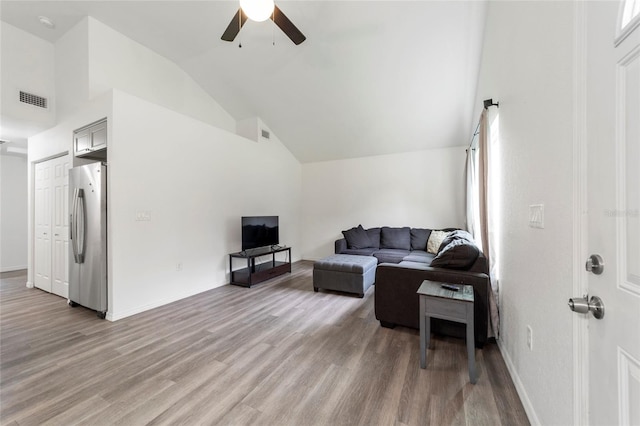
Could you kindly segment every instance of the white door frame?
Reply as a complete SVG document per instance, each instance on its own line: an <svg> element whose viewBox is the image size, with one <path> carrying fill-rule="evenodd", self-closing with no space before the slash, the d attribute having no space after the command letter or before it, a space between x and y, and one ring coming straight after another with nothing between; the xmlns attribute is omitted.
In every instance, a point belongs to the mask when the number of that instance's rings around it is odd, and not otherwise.
<svg viewBox="0 0 640 426"><path fill-rule="evenodd" d="M574 76L573 123L573 267L572 297L580 297L588 293L588 282L584 267L587 254L587 209L588 203L587 192L587 112L587 32L586 11L584 2L578 0L574 5L574 43L573 72ZM574 425L587 425L589 420L589 388L588 317L584 315L573 315L573 378L574 400L573 413Z"/></svg>

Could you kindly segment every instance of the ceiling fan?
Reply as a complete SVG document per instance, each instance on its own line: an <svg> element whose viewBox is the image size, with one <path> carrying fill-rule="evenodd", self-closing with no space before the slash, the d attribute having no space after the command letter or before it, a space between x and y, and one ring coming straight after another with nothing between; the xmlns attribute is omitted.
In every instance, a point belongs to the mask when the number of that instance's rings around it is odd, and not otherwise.
<svg viewBox="0 0 640 426"><path fill-rule="evenodd" d="M235 38L248 18L255 21L263 21L270 18L297 46L307 39L300 31L275 4L273 0L240 0L240 7L223 34L221 40L232 42Z"/></svg>

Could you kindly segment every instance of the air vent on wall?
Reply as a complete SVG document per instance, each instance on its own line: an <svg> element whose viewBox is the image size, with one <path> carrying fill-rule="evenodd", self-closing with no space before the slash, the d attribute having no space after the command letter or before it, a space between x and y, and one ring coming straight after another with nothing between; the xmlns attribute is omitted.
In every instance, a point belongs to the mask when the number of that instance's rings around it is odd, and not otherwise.
<svg viewBox="0 0 640 426"><path fill-rule="evenodd" d="M266 139L268 139L270 138L270 134L269 131L262 129L261 130L261 136Z"/></svg>
<svg viewBox="0 0 640 426"><path fill-rule="evenodd" d="M20 91L19 94L20 98L20 102L42 108L47 108L47 98L36 95L22 91Z"/></svg>

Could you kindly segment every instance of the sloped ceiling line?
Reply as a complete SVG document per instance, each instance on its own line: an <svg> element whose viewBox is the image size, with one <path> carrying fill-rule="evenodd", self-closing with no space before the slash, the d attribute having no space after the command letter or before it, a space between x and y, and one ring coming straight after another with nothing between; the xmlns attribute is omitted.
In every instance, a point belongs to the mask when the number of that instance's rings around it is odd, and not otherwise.
<svg viewBox="0 0 640 426"><path fill-rule="evenodd" d="M269 21L244 26L241 32L243 48L219 39L238 6L236 1L4 1L0 4L2 20L52 42L85 15L92 16L126 36L152 49L180 66L237 120L260 116L300 162L311 162L464 145L469 135L479 66L486 5L486 1L281 1L279 5L308 39L297 47ZM47 16L56 23L56 29L47 31L36 21L39 15Z"/></svg>

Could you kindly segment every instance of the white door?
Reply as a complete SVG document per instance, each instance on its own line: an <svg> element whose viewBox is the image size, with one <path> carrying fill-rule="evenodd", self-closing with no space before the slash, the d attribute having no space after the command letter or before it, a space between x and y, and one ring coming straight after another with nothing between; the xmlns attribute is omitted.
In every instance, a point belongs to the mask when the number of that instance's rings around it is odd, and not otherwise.
<svg viewBox="0 0 640 426"><path fill-rule="evenodd" d="M69 247L69 215L68 211L69 201L69 173L70 163L67 155L61 158L54 164L53 173L53 198L52 202L53 210L52 226L53 230L52 253L52 283L51 292L68 299L69 265L68 259Z"/></svg>
<svg viewBox="0 0 640 426"><path fill-rule="evenodd" d="M61 156L35 165L35 255L34 259L35 273L35 286L41 289L68 298L68 173L70 166L69 156Z"/></svg>
<svg viewBox="0 0 640 426"><path fill-rule="evenodd" d="M599 254L604 259L604 271L599 275L587 272L589 296L600 296L605 306L604 317L600 320L588 316L589 423L593 425L640 425L640 28L615 47L616 24L619 20L619 2L604 1L600 2L586 2L586 78L587 201L588 205L587 235L585 259L592 254Z"/></svg>
<svg viewBox="0 0 640 426"><path fill-rule="evenodd" d="M51 197L53 160L36 164L35 169L35 201L34 205L35 211L35 252L34 263L35 275L34 286L51 293L51 260L52 256L51 247L51 239L52 231L51 218L52 214Z"/></svg>

